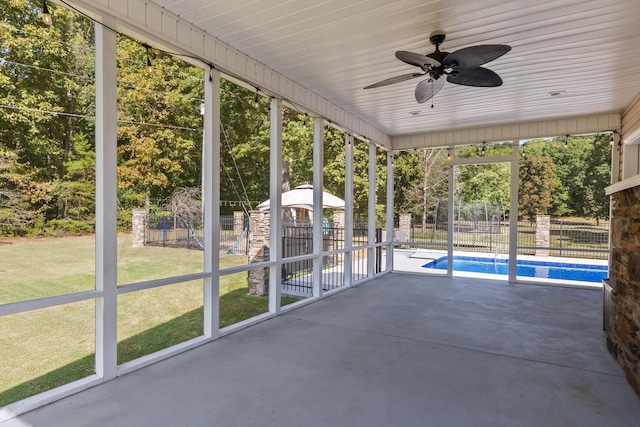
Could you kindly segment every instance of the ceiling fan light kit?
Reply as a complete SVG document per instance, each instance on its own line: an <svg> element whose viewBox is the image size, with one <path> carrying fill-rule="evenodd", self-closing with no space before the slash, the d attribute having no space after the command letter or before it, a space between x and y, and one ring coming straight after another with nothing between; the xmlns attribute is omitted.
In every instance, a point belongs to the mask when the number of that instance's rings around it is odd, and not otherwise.
<svg viewBox="0 0 640 427"><path fill-rule="evenodd" d="M440 51L439 47L445 40L446 36L442 34L435 34L430 37L430 41L435 47L435 51L426 55L405 51L399 51L395 53L396 58L406 63L420 68L421 72L406 74L386 79L368 86L363 89L370 89L397 83L423 76L429 76L418 84L415 91L415 97L418 103L423 103L435 96L444 85L445 81L460 85L478 87L495 87L500 86L504 83L498 74L481 66L502 56L510 51L511 47L507 45L481 45L464 48L452 53Z"/></svg>

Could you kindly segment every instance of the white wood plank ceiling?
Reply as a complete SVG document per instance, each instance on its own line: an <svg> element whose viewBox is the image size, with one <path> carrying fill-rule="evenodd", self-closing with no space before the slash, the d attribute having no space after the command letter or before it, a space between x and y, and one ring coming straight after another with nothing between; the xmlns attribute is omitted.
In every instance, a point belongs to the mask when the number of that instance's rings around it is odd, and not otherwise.
<svg viewBox="0 0 640 427"><path fill-rule="evenodd" d="M431 0L152 0L158 5L392 136L400 136L623 112L640 90L640 0ZM405 50L425 54L434 51L428 37L437 30L448 36L441 50L452 52L465 47L481 44L508 44L513 48L510 53L485 65L503 77L504 85L496 88L468 87L447 83L431 102L417 104L413 92L419 78L376 89L362 90L365 86L386 78L419 70L394 58L395 50Z"/></svg>

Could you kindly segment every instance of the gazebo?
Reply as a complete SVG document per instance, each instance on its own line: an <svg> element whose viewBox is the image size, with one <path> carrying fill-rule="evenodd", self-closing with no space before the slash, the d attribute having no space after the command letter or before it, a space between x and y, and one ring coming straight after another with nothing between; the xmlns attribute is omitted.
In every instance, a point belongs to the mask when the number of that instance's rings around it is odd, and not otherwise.
<svg viewBox="0 0 640 427"><path fill-rule="evenodd" d="M313 213L313 186L309 184L305 184L296 187L292 190L282 193L282 201L281 205L283 210L288 209L295 210L297 214L295 217L298 221L303 222L305 221L306 212L309 211L309 219L313 220L312 211ZM345 201L332 194L323 191L322 196L322 201L323 209L345 209ZM270 211L270 200L266 200L257 206L257 210L266 211Z"/></svg>

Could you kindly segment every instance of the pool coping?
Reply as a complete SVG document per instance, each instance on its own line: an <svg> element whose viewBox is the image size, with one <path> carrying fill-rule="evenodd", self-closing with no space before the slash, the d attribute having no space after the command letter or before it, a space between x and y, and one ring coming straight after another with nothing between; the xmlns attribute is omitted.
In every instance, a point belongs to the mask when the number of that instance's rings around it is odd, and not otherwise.
<svg viewBox="0 0 640 427"><path fill-rule="evenodd" d="M408 272L439 276L446 274L445 270L434 269L421 266L431 261L447 255L447 251L429 250L401 249L395 249L394 252L403 253L412 253L408 258L416 258L421 261L421 265L416 268L411 268ZM562 279L533 278L526 276L516 276L517 283L589 289L602 289L602 283L590 282ZM524 255L519 255L517 259L533 261L550 262L570 264L575 263L591 265L605 266L609 265L608 260L600 260L577 258ZM453 271L453 277L479 278L508 281L508 275L458 271ZM455 256L485 257L495 257L495 254L482 252L455 251ZM506 259L509 257L505 254L498 254L498 258Z"/></svg>

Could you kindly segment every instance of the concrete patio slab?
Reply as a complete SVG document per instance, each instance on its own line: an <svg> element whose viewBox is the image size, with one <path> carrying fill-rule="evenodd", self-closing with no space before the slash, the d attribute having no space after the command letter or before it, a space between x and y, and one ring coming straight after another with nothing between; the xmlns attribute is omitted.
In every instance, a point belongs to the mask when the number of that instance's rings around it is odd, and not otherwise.
<svg viewBox="0 0 640 427"><path fill-rule="evenodd" d="M383 277L264 322L1 424L5 427L24 426L460 426L637 426L640 418L640 400L627 383L620 368L605 349L601 317L601 293L593 290L510 284L505 282L462 278L444 278L395 273Z"/></svg>

